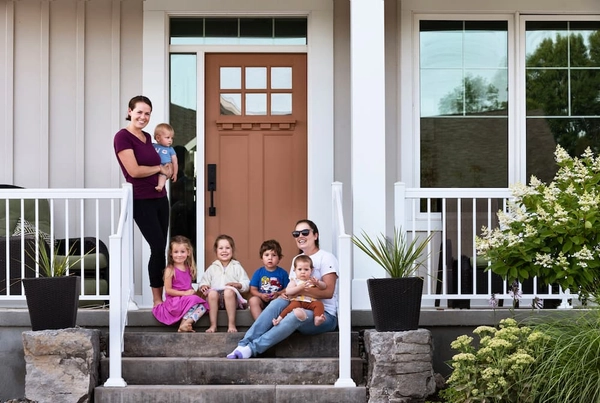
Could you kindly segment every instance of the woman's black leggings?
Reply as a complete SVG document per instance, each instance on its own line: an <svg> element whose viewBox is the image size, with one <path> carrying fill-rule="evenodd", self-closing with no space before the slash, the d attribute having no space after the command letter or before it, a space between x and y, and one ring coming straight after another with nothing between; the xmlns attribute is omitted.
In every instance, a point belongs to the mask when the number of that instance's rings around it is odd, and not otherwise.
<svg viewBox="0 0 600 403"><path fill-rule="evenodd" d="M163 287L163 271L166 266L166 253L167 237L169 221L169 204L167 196L154 199L134 199L133 204L133 212L134 220L139 228L143 236L150 246L150 256L148 264L148 269L150 284L151 287L156 288Z"/></svg>

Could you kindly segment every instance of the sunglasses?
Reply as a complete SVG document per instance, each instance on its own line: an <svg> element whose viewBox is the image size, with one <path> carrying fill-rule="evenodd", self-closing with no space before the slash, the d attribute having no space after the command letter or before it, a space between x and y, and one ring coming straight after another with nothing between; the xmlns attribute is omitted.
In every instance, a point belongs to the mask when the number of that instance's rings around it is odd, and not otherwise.
<svg viewBox="0 0 600 403"><path fill-rule="evenodd" d="M294 238L298 238L301 234L303 236L307 236L309 235L311 230L309 229L303 229L305 230L297 231L292 231L292 235Z"/></svg>

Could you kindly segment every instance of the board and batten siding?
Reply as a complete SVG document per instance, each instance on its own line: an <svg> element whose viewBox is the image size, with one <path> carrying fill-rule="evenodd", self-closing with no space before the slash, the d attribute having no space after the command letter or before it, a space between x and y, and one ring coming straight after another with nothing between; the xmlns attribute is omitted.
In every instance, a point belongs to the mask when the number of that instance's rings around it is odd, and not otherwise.
<svg viewBox="0 0 600 403"><path fill-rule="evenodd" d="M27 0L12 1L0 0L0 7L0 60L0 145L4 155L0 165L0 183L13 184L29 188L90 188L119 187L123 180L114 156L112 140L115 131L124 126L128 99L142 92L142 36L143 4L141 0L112 1L108 0L75 1L71 0L55 0L49 1Z"/></svg>

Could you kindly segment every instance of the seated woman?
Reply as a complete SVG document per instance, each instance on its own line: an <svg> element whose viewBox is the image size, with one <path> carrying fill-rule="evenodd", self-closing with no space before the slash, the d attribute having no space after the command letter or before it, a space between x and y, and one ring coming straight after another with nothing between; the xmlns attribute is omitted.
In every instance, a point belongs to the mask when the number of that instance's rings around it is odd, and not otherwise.
<svg viewBox="0 0 600 403"><path fill-rule="evenodd" d="M269 304L253 324L233 352L226 356L231 359L245 359L260 354L289 336L296 330L305 335L312 335L335 330L337 326L338 261L334 255L319 248L319 232L315 223L307 219L303 219L296 223L295 229L292 233L300 250L312 259L314 268L313 277L325 283L326 287L322 289L315 287L303 290L302 293L314 298L321 300L325 308L325 321L318 326L314 324L313 312L299 308L294 309L293 314L286 315L277 326L273 326L273 321L290 303L287 295L283 295ZM294 278L293 269L289 277Z"/></svg>

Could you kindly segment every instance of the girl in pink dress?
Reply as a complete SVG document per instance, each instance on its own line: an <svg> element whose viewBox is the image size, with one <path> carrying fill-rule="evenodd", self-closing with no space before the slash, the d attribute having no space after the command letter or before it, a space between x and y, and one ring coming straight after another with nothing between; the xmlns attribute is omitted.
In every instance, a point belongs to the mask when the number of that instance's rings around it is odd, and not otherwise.
<svg viewBox="0 0 600 403"><path fill-rule="evenodd" d="M193 255L193 247L189 239L183 236L176 236L171 239L168 252L168 265L164 271L164 285L166 296L165 301L155 306L152 311L156 319L162 323L169 325L181 320L178 332L194 332L193 325L208 309L208 303L197 295L191 281L196 277L196 267Z"/></svg>

